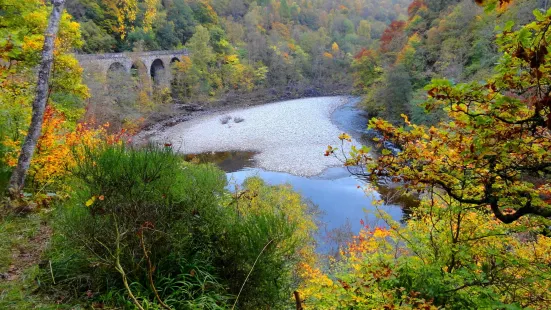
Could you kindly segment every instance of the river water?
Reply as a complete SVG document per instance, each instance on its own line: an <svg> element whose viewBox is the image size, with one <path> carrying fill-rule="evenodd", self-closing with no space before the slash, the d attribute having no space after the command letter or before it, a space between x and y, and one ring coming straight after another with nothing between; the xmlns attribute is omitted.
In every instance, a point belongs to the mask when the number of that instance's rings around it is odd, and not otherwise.
<svg viewBox="0 0 551 310"><path fill-rule="evenodd" d="M335 167L329 168L319 175L307 177L294 175L289 173L269 171L259 168L254 159L257 153L240 151L206 153L188 156L197 158L203 162L214 162L227 173L229 183L228 188L233 189L237 185L242 184L245 179L252 176L259 176L269 184L275 185L282 184L289 184L307 200L316 205L320 212L319 219L321 223L317 238L319 252L334 253L340 245L347 241L362 228L362 223L371 227L380 226L386 226L384 222L377 218L375 204L377 200L389 201L379 193L392 193L392 187L385 187L379 186L367 193L364 190L368 184L360 178L352 175L343 167ZM348 133L357 141L369 145L371 141L366 134L367 118L364 112L356 107L358 100L353 100L337 109L331 114L331 122L337 126L340 131ZM412 200L403 199L378 207L392 216L396 220L402 220L407 209L416 203Z"/></svg>

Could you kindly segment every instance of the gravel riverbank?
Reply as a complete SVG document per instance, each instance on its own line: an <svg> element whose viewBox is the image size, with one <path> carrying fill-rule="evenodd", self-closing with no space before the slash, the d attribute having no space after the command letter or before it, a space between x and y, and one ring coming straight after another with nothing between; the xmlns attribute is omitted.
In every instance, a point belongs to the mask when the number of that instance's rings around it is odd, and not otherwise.
<svg viewBox="0 0 551 310"><path fill-rule="evenodd" d="M336 146L341 145L338 137L341 132L331 121L330 117L332 112L340 106L348 103L351 98L342 96L299 99L272 103L260 106L207 115L173 126L159 133L152 138L156 142L171 143L176 150L186 154L194 154L208 152L237 151L254 151L260 153L254 157L259 167L267 170L285 172L302 176L311 176L319 174L328 167L341 165L339 161L334 158L323 155L328 145ZM222 119L232 117L227 123L223 124ZM240 122L235 121L240 118L244 120Z"/></svg>

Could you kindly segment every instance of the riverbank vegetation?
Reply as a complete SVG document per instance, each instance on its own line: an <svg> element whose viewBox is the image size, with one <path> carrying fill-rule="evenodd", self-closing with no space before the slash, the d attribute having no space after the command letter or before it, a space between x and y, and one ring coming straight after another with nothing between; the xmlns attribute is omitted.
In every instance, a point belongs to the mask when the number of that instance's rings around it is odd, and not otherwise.
<svg viewBox="0 0 551 310"><path fill-rule="evenodd" d="M384 229L367 227L343 252L344 259L334 266L330 272L311 279L312 303L326 309L363 307L478 309L482 308L543 309L550 308L551 256L549 228L551 212L551 128L550 79L548 45L550 39L551 11L535 9L533 22L516 26L512 20L502 27L496 41L500 55L493 73L487 80L462 83L436 79L428 87L427 99L423 106L428 111L442 108L445 118L433 126L417 125L402 114L404 126L394 126L388 120L373 118L369 126L382 132L380 143L391 141L401 146L401 152L395 154L387 150L375 161L364 149L353 149L344 159L345 165L362 167L359 174L373 181L389 179L402 184L406 192L422 193L421 204L403 226L381 212L390 228ZM334 148L328 148L328 154L336 154ZM341 140L346 141L349 137L342 135Z"/></svg>
<svg viewBox="0 0 551 310"><path fill-rule="evenodd" d="M173 103L200 104L220 102L238 102L242 101L263 102L302 97L349 93L352 85L349 67L354 54L363 47L376 45L385 28L392 20L404 18L408 1L376 1L372 0L350 1L280 1L218 0L214 1L154 0L142 1L72 0L67 2L67 10L81 25L83 44L76 48L81 53L95 53L162 50L188 48L192 53L167 69L175 72L168 98L166 89L158 89L152 93L147 91L148 87L142 80L114 76L106 83L114 85L105 91L102 87L106 82L104 77L90 77L86 79L95 94L91 99L91 106L96 107L87 115L104 123L135 123L154 114L170 114L167 104Z"/></svg>
<svg viewBox="0 0 551 310"><path fill-rule="evenodd" d="M33 268L27 285L41 292L28 305L50 305L53 309L58 302L68 306L80 304L94 307L115 306L126 308L171 309L199 308L204 309L225 309L234 306L248 309L279 305L283 307L291 302L289 297L300 281L299 263L314 259L313 235L316 228L314 209L288 186L269 186L257 178L248 179L242 187L233 192L226 190L226 175L215 166L187 163L169 147L149 147L134 149L118 142L79 146L70 150L75 163L63 179L69 198L55 201L55 210L43 207L35 212L47 222L38 223L33 215L25 221L12 214L2 220L7 235L15 240L2 244L3 268L9 269L6 278L13 285L4 285L0 304L7 308L23 306L19 286L29 267ZM38 266L23 265L12 256L12 250L31 257ZM26 233L15 229L20 225L29 225Z"/></svg>
<svg viewBox="0 0 551 310"><path fill-rule="evenodd" d="M410 2L406 19L393 21L382 35L378 46L374 48L366 48L355 54L352 65L354 69L354 83L357 89L365 95L363 104L372 116L379 116L396 124L401 121L400 114L406 114L415 123L433 124L444 118L446 114L436 111L426 114L420 105L427 98L425 88L433 79L444 78L456 83L484 80L492 77L493 69L501 53L494 39L507 24L513 22L517 26L527 24L535 18L531 11L535 9L546 11L547 2L535 0L506 1L506 5L494 10L487 11L475 1L420 1Z"/></svg>
<svg viewBox="0 0 551 310"><path fill-rule="evenodd" d="M70 200L55 215L52 245L47 254L51 264L40 280L46 290L64 300L70 300L84 296L117 304L125 307L164 308L181 309L186 308L225 309L235 303L241 308L261 308L267 305L284 304L291 293L298 262L313 252L311 234L315 228L308 205L302 202L300 196L286 187L267 186L260 179L249 179L240 191L231 194L226 188L226 175L214 166L187 164L169 148L148 147L137 150L117 145L83 149L71 176L74 192Z"/></svg>
<svg viewBox="0 0 551 310"><path fill-rule="evenodd" d="M112 308L157 309L548 309L551 304L551 98L550 40L551 14L546 1L369 1L153 1L70 0L61 18L39 137L22 188L12 188L2 196L0 218L0 309ZM184 161L171 144L135 146L131 135L140 128L139 118L175 102L209 102L227 96L265 91L284 97L347 90L352 85L363 95L365 107L375 116L369 127L382 133L375 143L399 145L398 153L383 149L375 159L366 147L342 151L330 146L325 155L346 154L343 163L371 183L390 181L400 184L404 195L415 193L421 200L402 223L377 210L387 227L366 226L335 256L323 261L315 251L316 209L289 186L271 186L255 176L236 189L228 189L225 173L212 165ZM0 0L0 186L6 189L13 169L21 160L21 147L35 111L35 68L45 61L40 55L52 6L41 1ZM114 52L185 48L192 54L174 65L172 88L140 92L139 85L119 80L111 89L94 84L106 94L97 98L82 78L82 71L72 52ZM92 110L94 100L100 99L115 112ZM342 133L343 149L351 137Z"/></svg>

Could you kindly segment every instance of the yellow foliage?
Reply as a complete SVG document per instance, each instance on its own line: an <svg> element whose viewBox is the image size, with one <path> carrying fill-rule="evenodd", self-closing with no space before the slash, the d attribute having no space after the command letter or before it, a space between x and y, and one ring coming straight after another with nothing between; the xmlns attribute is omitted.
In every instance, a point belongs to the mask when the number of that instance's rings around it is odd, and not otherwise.
<svg viewBox="0 0 551 310"><path fill-rule="evenodd" d="M419 44L421 41L421 39L418 33L416 33L409 37L408 41L404 46L400 52L398 54L396 59L396 63L405 63L406 65L410 65L414 60L413 58L415 54L416 49L415 49Z"/></svg>
<svg viewBox="0 0 551 310"><path fill-rule="evenodd" d="M53 185L59 194L66 193L69 188L69 184L64 184L63 180L75 163L74 156L79 154L79 149L85 146L92 147L98 145L104 141L111 144L121 142L126 136L126 130L114 135L107 134L108 123L95 129L91 124L78 124L73 131L67 130L66 117L52 106L48 106L45 113L41 136L38 141L35 151L28 173L29 185L35 190L39 192L47 189L51 190ZM5 156L2 160L10 167L14 167L17 163L21 142L4 136L2 143L7 149ZM25 135L25 131L20 134Z"/></svg>
<svg viewBox="0 0 551 310"><path fill-rule="evenodd" d="M232 54L233 55L228 55L224 57L224 60L226 64L236 65L240 63L238 55Z"/></svg>
<svg viewBox="0 0 551 310"><path fill-rule="evenodd" d="M338 44L335 42L334 41L331 47L333 55L337 55L335 54L339 53L340 50Z"/></svg>
<svg viewBox="0 0 551 310"><path fill-rule="evenodd" d="M284 214L288 222L296 227L293 236L282 243L283 248L295 242L301 245L297 254L300 258L300 262L295 268L298 275L308 278L316 277L316 275L321 275L320 271L313 268L308 272L310 266L314 261L314 247L311 241L311 236L317 227L311 216L311 210L309 205L304 202L300 194L294 191L291 186L287 185L271 186L266 185L262 179L255 177L246 180L245 185L246 191L241 195L238 203L239 213L245 216L269 211L274 214ZM326 278L326 281L332 281Z"/></svg>
<svg viewBox="0 0 551 310"><path fill-rule="evenodd" d="M39 62L44 38L43 34L47 25L50 8L44 1L36 0L21 1L5 0L7 14L3 15L0 32L6 39L3 46L10 48L0 49L0 57L3 61L0 65L0 125L2 152L1 163L13 168L16 164L20 146L30 121L36 78L34 71ZM84 114L83 102L88 96L88 89L82 82L82 70L71 51L82 44L79 25L66 12L61 19L59 31L55 39L54 64L50 82L50 98L44 119L42 135L37 145L36 154L31 163L28 184L38 192L61 180L61 176L66 173L67 164L66 160L71 143L69 134L75 129L77 120ZM25 25L26 31L21 31L21 25ZM55 185L62 188L62 181Z"/></svg>
<svg viewBox="0 0 551 310"><path fill-rule="evenodd" d="M192 66L192 62L189 56L182 56L180 60L182 61L178 62L175 62L173 65L175 69L179 72L184 73L189 72Z"/></svg>
<svg viewBox="0 0 551 310"><path fill-rule="evenodd" d="M477 210L461 210L436 198L423 200L421 205L413 213L405 225L393 222L387 214L380 213L391 228L374 228L364 227L341 252L341 258L325 273L314 265L302 264L304 283L300 290L305 299L306 309L322 309L355 308L360 304L362 309L412 309L437 309L429 301L422 298L419 293L402 295L402 287L393 285L399 277L431 275L433 288L438 282L447 290L452 290L458 299L494 292L498 302L506 304L517 302L529 304L533 309L546 309L551 293L551 280L541 276L551 272L551 238L537 233L540 224L525 218L506 227L496 219L489 218L485 212ZM470 274L481 282L489 281L489 285L462 286ZM421 290L429 285L419 282L417 288ZM501 281L508 281L507 288L501 286ZM407 274L400 275L406 268Z"/></svg>
<svg viewBox="0 0 551 310"><path fill-rule="evenodd" d="M121 39L124 39L129 31L133 30L138 11L138 4L137 0L103 0L105 4L117 18L117 25L113 26L113 30L117 32L120 35Z"/></svg>
<svg viewBox="0 0 551 310"><path fill-rule="evenodd" d="M144 14L143 27L144 31L147 32L151 30L151 27L157 15L157 5L159 4L159 0L145 0L145 6L146 6Z"/></svg>

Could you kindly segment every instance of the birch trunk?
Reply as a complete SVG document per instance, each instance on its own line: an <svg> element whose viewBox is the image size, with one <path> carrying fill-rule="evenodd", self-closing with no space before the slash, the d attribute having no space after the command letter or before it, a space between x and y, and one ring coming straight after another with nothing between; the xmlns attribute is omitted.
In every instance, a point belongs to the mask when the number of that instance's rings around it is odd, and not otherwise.
<svg viewBox="0 0 551 310"><path fill-rule="evenodd" d="M31 160L33 156L37 142L40 136L43 122L43 118L48 98L49 88L49 81L53 60L53 55L55 42L55 38L57 34L64 6L66 0L51 0L53 7L45 34L44 44L38 73L38 77L35 94L32 106L32 114L31 123L27 135L21 148L21 152L18 159L18 163L11 176L8 190L13 197L19 195L24 185L26 175L30 165Z"/></svg>

